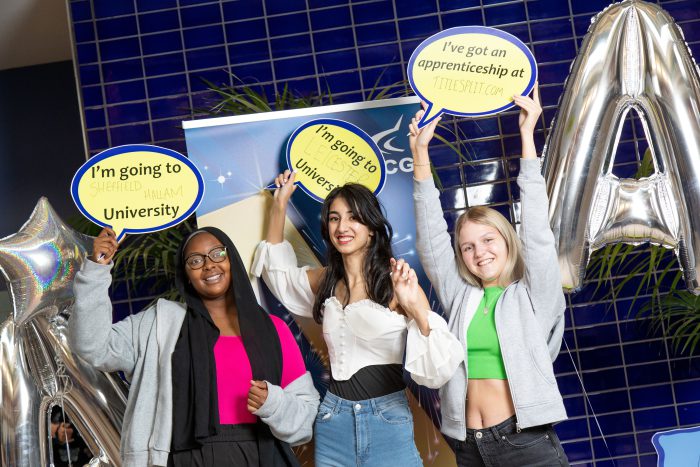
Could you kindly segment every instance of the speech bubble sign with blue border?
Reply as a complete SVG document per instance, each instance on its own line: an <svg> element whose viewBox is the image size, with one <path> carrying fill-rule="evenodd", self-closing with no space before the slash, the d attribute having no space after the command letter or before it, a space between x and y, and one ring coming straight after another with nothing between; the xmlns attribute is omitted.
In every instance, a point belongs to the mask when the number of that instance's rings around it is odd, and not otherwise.
<svg viewBox="0 0 700 467"><path fill-rule="evenodd" d="M700 426L684 428L655 433L652 437L652 443L658 455L658 461L657 465L660 467L684 467L692 465L700 465Z"/></svg>
<svg viewBox="0 0 700 467"><path fill-rule="evenodd" d="M307 194L318 202L323 202L328 193L334 188L349 183L358 183L368 187L376 196L380 193L386 180L386 165L380 149L368 134L358 127L343 120L331 119L315 119L303 124L297 128L289 138L286 149L286 160L290 170L296 171L296 183Z"/></svg>
<svg viewBox="0 0 700 467"><path fill-rule="evenodd" d="M478 117L495 114L513 107L512 95L528 95L532 90L537 79L537 66L534 56L524 43L514 36L498 29L481 26L465 26L447 29L424 40L411 55L408 66L409 81L413 91L429 105L417 126L422 127L443 113L459 116Z"/></svg>
<svg viewBox="0 0 700 467"><path fill-rule="evenodd" d="M195 165L182 154L166 148L150 145L123 145L103 151L91 158L77 170L71 184L71 194L76 205L83 215L99 226L113 228L119 241L126 234L141 234L165 229L181 223L197 209L204 195L204 182L201 174Z"/></svg>

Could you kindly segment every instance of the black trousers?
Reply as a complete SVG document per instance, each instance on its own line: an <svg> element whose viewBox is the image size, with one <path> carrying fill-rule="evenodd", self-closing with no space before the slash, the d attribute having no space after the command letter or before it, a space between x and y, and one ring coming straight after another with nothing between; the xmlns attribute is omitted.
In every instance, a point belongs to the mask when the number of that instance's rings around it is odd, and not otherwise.
<svg viewBox="0 0 700 467"><path fill-rule="evenodd" d="M545 425L523 429L518 433L514 416L497 425L481 429L467 429L466 441L459 441L446 436L445 438L455 452L458 466L471 467L532 467L570 466L557 436L551 425Z"/></svg>

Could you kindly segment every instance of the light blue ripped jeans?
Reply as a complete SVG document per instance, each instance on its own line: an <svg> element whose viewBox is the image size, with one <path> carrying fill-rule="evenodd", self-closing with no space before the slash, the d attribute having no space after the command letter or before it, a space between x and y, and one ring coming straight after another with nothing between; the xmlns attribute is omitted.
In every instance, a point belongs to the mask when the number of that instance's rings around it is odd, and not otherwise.
<svg viewBox="0 0 700 467"><path fill-rule="evenodd" d="M414 441L413 422L405 391L400 391L381 397L358 401L346 400L328 392L319 408L314 427L315 455L315 464L319 467L375 466L380 467L395 465L403 467L423 466Z"/></svg>

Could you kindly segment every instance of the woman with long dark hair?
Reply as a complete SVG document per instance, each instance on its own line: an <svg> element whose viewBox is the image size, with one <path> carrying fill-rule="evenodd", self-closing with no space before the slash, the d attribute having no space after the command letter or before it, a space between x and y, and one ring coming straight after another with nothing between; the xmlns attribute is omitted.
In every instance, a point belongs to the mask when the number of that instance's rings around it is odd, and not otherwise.
<svg viewBox="0 0 700 467"><path fill-rule="evenodd" d="M440 389L442 422L441 429L453 446L459 466L539 466L568 465L568 461L551 423L566 419L566 412L554 375L552 362L559 353L564 326L565 304L553 234L548 221L548 200L532 134L542 110L536 86L532 97L514 96L514 103L521 108L519 123L522 145L522 155L517 183L520 189L521 220L519 236L505 217L495 210L484 206L471 207L456 220L454 238L452 242L443 214L438 191L433 182L428 150L438 119L419 129L417 125L424 113L420 110L410 124L410 143L414 161L414 197L417 231L416 247L421 261L449 318L449 328L459 340L466 354L465 360L453 377Z"/></svg>
<svg viewBox="0 0 700 467"><path fill-rule="evenodd" d="M111 260L118 247L113 230L105 228L95 240L91 259L85 261L75 280L75 303L69 326L70 346L85 360L102 371L123 371L131 384L122 430L121 451L123 466L298 466L289 444L302 444L310 439L319 399L294 338L282 319L269 315L258 305L243 264L230 238L218 228L206 227L191 233L181 244L177 254L177 286L186 303L182 304L162 299L143 311L112 325L112 307L108 292L111 282Z"/></svg>
<svg viewBox="0 0 700 467"><path fill-rule="evenodd" d="M273 293L288 310L297 315L311 317L323 325L323 333L329 352L331 372L330 384L315 422L315 461L317 466L366 465L391 465L414 466L422 464L414 442L412 416L406 399L403 367L418 384L437 388L449 379L463 358L459 343L448 331L444 319L431 311L427 298L418 284L415 272L407 264L394 262L391 246L392 230L375 195L363 185L349 184L333 189L324 201L321 213L321 233L327 247L327 266L322 268L298 268L294 249L283 238L286 209L294 188L295 174L287 171L277 177L266 242L260 243L254 263L254 273L261 275Z"/></svg>

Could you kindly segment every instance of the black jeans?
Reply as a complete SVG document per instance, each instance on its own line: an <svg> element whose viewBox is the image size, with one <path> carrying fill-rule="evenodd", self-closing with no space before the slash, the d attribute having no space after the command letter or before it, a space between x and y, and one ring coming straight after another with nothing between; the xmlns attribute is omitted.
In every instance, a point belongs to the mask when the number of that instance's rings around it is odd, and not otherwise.
<svg viewBox="0 0 700 467"><path fill-rule="evenodd" d="M516 427L516 420L514 416L497 425L481 429L467 429L466 441L460 441L444 436L456 454L457 466L473 467L478 466L491 467L570 466L557 436L551 425L545 425L523 429L518 433Z"/></svg>

